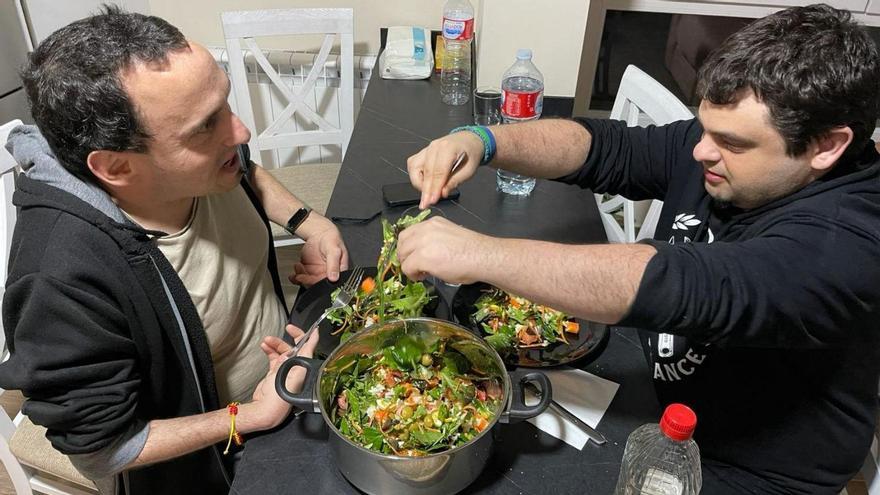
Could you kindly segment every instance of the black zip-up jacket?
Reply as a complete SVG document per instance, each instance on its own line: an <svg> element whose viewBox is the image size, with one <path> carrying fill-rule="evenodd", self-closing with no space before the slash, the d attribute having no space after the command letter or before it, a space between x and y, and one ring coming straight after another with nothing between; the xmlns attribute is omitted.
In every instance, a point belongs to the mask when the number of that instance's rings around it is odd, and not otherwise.
<svg viewBox="0 0 880 495"><path fill-rule="evenodd" d="M6 291L3 302L3 323L12 357L0 366L0 387L21 390L27 398L22 409L36 423L46 426L52 446L66 454L84 454L98 451L128 431L140 431L150 420L186 416L219 409L210 350L201 321L184 285L150 237L156 233L115 221L74 195L20 174L12 202L20 208L13 240ZM129 494L215 494L228 492L232 473L216 445L167 461L118 474L117 492ZM281 297L270 236L270 269L277 294ZM245 180L242 184L269 229L265 213Z"/></svg>
<svg viewBox="0 0 880 495"><path fill-rule="evenodd" d="M620 121L581 120L593 137L589 156L582 170L560 180L633 199L662 199L664 205L652 244L658 251L648 265L631 310L620 324L652 330L641 335L661 403L682 402L694 408L698 421L695 437L706 465L723 466L731 489L740 493L837 493L859 469L869 450L877 414L880 370L880 159L871 142L857 157L837 163L829 173L794 194L750 211L715 206L705 189L702 166L691 155L703 131L697 120L678 122L662 127L628 128Z"/></svg>

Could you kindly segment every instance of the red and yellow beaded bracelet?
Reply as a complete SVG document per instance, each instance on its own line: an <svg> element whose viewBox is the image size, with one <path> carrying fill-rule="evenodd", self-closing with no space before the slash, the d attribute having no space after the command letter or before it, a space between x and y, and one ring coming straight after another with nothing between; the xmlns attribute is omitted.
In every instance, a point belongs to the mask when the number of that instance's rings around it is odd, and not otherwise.
<svg viewBox="0 0 880 495"><path fill-rule="evenodd" d="M238 408L239 402L232 402L227 407L230 418L230 428L228 441L225 449L223 453L225 455L229 453L229 450L233 442L240 447L244 442L244 440L240 433L236 432L235 420L238 413Z"/></svg>

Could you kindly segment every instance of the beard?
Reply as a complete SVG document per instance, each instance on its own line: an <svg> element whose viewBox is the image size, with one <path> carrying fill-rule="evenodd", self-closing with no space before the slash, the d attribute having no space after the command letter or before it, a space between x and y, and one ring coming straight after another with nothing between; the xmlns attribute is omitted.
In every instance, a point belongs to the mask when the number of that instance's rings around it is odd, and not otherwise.
<svg viewBox="0 0 880 495"><path fill-rule="evenodd" d="M729 201L712 198L711 207L716 210L724 211L733 208L733 204Z"/></svg>

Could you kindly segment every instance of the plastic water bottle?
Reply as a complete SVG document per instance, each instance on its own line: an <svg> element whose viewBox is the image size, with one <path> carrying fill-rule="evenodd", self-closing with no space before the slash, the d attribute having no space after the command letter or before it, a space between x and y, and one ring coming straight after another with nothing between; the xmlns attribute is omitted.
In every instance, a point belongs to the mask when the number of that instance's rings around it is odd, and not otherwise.
<svg viewBox="0 0 880 495"><path fill-rule="evenodd" d="M543 93L544 87L543 76L532 61L532 51L528 49L518 49L516 55L516 61L504 74L502 78L502 92L501 115L504 123L514 123L538 119L541 115L543 104ZM536 179L502 170L498 170L498 187L503 192L516 195L528 195L535 188Z"/></svg>
<svg viewBox="0 0 880 495"><path fill-rule="evenodd" d="M628 438L625 449L619 477L614 495L697 495L701 489L702 481L699 449L691 437L696 425L696 415L690 408L681 404L671 404L665 410L659 424L647 424L636 429Z"/></svg>
<svg viewBox="0 0 880 495"><path fill-rule="evenodd" d="M448 0L444 6L442 28L444 44L444 57L441 72L441 98L444 103L452 105L463 105L469 101L471 89L471 42L473 37L474 21L474 9L468 0Z"/></svg>

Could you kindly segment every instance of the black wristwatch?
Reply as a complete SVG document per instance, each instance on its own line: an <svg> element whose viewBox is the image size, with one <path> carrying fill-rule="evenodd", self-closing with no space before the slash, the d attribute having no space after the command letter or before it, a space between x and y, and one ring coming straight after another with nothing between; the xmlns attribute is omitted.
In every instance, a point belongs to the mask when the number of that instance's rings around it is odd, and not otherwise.
<svg viewBox="0 0 880 495"><path fill-rule="evenodd" d="M308 217L311 212L311 209L305 206L296 211L290 218L284 228L292 235L296 235L296 231L299 227Z"/></svg>

